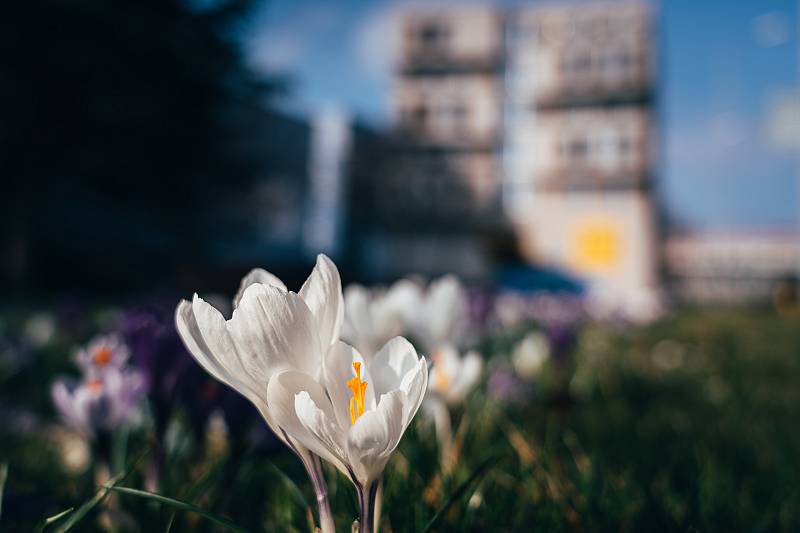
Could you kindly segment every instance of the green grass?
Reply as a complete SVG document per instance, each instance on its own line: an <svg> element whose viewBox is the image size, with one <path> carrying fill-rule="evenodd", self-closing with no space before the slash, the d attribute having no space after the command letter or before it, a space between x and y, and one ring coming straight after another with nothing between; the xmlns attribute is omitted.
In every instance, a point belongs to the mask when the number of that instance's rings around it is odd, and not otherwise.
<svg viewBox="0 0 800 533"><path fill-rule="evenodd" d="M623 328L593 323L584 328L572 364L551 372L528 406L502 406L487 399L484 383L454 416L459 462L449 475L441 474L433 426L419 414L385 472L382 531L422 531L436 517L429 531L798 531L800 522L800 320L762 311L688 310L646 327ZM111 494L81 521L76 531L101 531L103 523L134 524L142 531L215 531L225 530L191 509L198 509L250 531L309 531L309 511L304 501L315 501L300 464L288 451L269 456L253 451L235 459L203 452L202 442L180 448L167 464L161 495L179 502L157 501L135 494ZM78 509L96 493L92 471L69 475L61 466L55 444L39 430L26 434L10 431L0 426L0 463L9 463L0 522L1 531L31 531L46 518L71 507ZM46 396L53 373L69 368L65 350L50 348L22 373L0 373L0 403L7 408L29 407L46 427L57 424ZM329 468L329 490L338 528L347 531L356 514L356 498L348 482ZM129 460L149 447L145 430L133 433L127 446ZM142 466L125 479L123 486L142 490Z"/></svg>

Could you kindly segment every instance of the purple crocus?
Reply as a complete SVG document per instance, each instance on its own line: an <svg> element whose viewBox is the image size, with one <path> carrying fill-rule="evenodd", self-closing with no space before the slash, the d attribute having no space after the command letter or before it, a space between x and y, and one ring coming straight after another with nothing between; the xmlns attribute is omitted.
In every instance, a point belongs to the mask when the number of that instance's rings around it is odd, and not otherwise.
<svg viewBox="0 0 800 533"><path fill-rule="evenodd" d="M128 347L118 335L113 334L97 336L91 340L87 347L81 349L76 353L75 360L79 367L85 372L107 368L113 368L120 369L124 368L130 355L130 351Z"/></svg>
<svg viewBox="0 0 800 533"><path fill-rule="evenodd" d="M132 369L123 369L110 366L102 369L89 369L80 380L66 378L58 379L52 386L52 398L55 406L66 425L88 437L93 437L102 432L110 432L119 428L136 424L140 418L139 404L145 393L143 375Z"/></svg>

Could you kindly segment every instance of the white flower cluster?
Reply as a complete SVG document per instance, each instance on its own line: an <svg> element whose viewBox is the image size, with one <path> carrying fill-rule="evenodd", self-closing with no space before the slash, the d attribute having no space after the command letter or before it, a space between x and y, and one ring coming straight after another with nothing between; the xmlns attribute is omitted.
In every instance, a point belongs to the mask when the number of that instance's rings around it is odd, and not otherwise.
<svg viewBox="0 0 800 533"><path fill-rule="evenodd" d="M327 499L327 490L318 458L330 462L351 480L359 493L361 505L360 530L372 531L378 483L384 467L421 404L428 386L428 364L402 336L391 339L380 349L373 351L373 344L363 353L340 339L345 316L345 306L338 269L327 257L320 255L313 271L298 293L292 292L275 276L261 269L254 270L245 277L235 298L233 316L227 321L220 312L196 295L191 302L182 300L176 311L176 325L180 335L193 357L213 376L241 393L255 405L269 426L301 459L313 483L319 504L321 530L327 532L335 530ZM349 316L346 323L354 325L354 318ZM373 313L366 314L377 322Z"/></svg>
<svg viewBox="0 0 800 533"><path fill-rule="evenodd" d="M452 405L461 403L478 382L483 366L483 359L476 351L470 351L463 355L460 350L463 346L468 327L468 312L466 291L455 276L445 276L430 283L427 287L417 281L406 279L400 280L387 289L370 289L357 285L350 285L344 293L346 314L341 337L365 353L374 353L375 348L397 334L406 335L418 344L418 348L433 362L429 380L429 395L437 397Z"/></svg>

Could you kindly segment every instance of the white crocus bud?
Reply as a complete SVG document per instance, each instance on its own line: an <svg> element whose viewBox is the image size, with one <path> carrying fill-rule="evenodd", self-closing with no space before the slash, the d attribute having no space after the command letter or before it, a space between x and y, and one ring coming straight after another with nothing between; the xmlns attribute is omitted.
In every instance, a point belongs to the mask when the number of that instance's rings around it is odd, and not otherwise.
<svg viewBox="0 0 800 533"><path fill-rule="evenodd" d="M512 354L512 362L514 369L518 376L525 379L533 379L539 376L545 364L550 359L550 344L546 336L540 332L534 332L526 335L514 348Z"/></svg>

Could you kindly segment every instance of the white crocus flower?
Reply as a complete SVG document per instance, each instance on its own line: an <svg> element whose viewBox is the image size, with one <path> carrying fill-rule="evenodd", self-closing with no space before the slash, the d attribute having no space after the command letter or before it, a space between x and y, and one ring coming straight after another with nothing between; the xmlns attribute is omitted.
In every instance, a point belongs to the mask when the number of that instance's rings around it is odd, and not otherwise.
<svg viewBox="0 0 800 533"><path fill-rule="evenodd" d="M373 530L376 492L382 471L424 398L428 379L426 362L406 339L398 337L389 342L367 362L356 349L341 341L325 355L321 379L316 379L313 371L288 370L272 375L267 390L269 405L279 427L298 442L333 464L353 482L359 494L361 509L360 528L361 532Z"/></svg>
<svg viewBox="0 0 800 533"><path fill-rule="evenodd" d="M275 421L267 394L267 384L275 374L291 370L319 376L325 354L338 343L343 314L343 306L340 276L334 264L325 255L320 255L312 272L298 293L290 292L278 278L261 269L252 270L243 280L235 298L232 318L226 321L221 313L195 294L192 302L182 300L176 311L177 330L189 351L201 366L214 377L239 392L253 403L272 430L299 456L310 476L317 496L322 530L327 533L335 530L327 499L327 490L318 457L280 427Z"/></svg>
<svg viewBox="0 0 800 533"><path fill-rule="evenodd" d="M355 284L348 286L344 292L344 304L345 314L341 336L342 340L357 348L365 357L370 358L381 347L391 339L403 333L407 316L417 303L419 297L418 286L406 280L401 280L387 289L375 288L371 289Z"/></svg>
<svg viewBox="0 0 800 533"><path fill-rule="evenodd" d="M447 472L455 462L452 441L452 426L448 407L462 403L479 379L483 364L481 356L476 352L470 352L462 358L458 349L463 346L468 329L468 302L465 288L455 276L448 275L432 281L427 287L411 280L405 280L397 283L402 289L397 300L403 313L406 333L410 335L430 357L433 364L431 371L425 409L426 413L433 418L440 450L442 469Z"/></svg>
<svg viewBox="0 0 800 533"><path fill-rule="evenodd" d="M427 353L432 353L446 345L463 346L463 337L467 331L468 313L466 292L462 284L455 276L447 275L431 282L426 290L417 284L415 295L412 282L408 282L407 295L404 299L407 325L410 334L419 341Z"/></svg>
<svg viewBox="0 0 800 533"><path fill-rule="evenodd" d="M350 286L345 294L345 321L342 332L342 338L357 347L366 355L369 347L375 349L388 340L390 332L397 331L399 321L401 330L420 344L427 354L445 345L461 345L467 326L467 299L464 287L456 277L448 275L433 281L427 286L417 280L403 279L395 283L386 291L365 289L359 286Z"/></svg>
<svg viewBox="0 0 800 533"><path fill-rule="evenodd" d="M483 360L477 352L471 351L462 357L454 347L447 345L434 352L431 356L433 363L429 376L429 393L426 399L425 410L433 419L440 451L442 468L448 473L455 463L455 458L453 450L452 427L448 406L456 405L464 402L465 398L478 382L483 368Z"/></svg>
<svg viewBox="0 0 800 533"><path fill-rule="evenodd" d="M483 366L483 359L477 352L471 351L462 357L454 347L446 345L431 354L433 364L430 374L429 390L440 397L447 403L453 405L462 403L467 395L478 382Z"/></svg>
<svg viewBox="0 0 800 533"><path fill-rule="evenodd" d="M532 379L538 377L550 356L550 345L546 336L540 332L534 332L526 335L514 348L511 357L513 366L517 374L524 379Z"/></svg>

